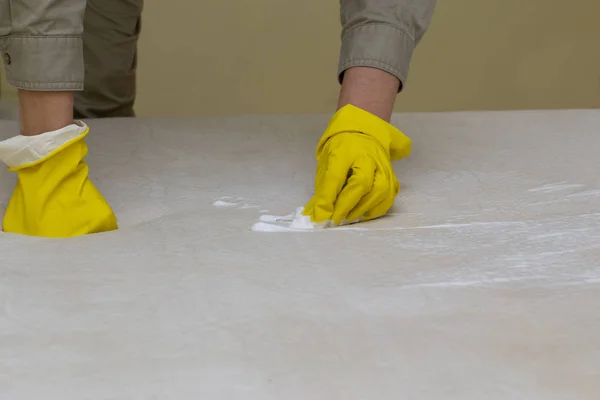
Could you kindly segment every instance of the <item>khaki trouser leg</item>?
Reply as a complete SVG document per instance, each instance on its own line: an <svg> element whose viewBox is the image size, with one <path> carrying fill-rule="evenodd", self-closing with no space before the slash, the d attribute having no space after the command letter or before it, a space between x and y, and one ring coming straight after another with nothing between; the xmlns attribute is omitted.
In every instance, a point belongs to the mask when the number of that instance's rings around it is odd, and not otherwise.
<svg viewBox="0 0 600 400"><path fill-rule="evenodd" d="M20 89L46 91L73 91L82 89L84 72L82 51L83 15L85 8L85 0L0 0L0 41L8 83Z"/></svg>
<svg viewBox="0 0 600 400"><path fill-rule="evenodd" d="M6 45L6 42L11 31L12 24L11 15L10 4L9 0L0 0L0 51L3 51Z"/></svg>
<svg viewBox="0 0 600 400"><path fill-rule="evenodd" d="M0 0L0 58L1 58L0 62L4 61L5 65L7 61L6 53L4 52L8 38L10 34L12 25L11 17L10 4L8 0ZM0 96L1 98L1 91Z"/></svg>
<svg viewBox="0 0 600 400"><path fill-rule="evenodd" d="M85 81L84 90L75 94L75 118L131 117L135 115L133 109L136 91L137 44L140 31L140 21L143 4L143 0L88 0L84 18L84 39Z"/></svg>

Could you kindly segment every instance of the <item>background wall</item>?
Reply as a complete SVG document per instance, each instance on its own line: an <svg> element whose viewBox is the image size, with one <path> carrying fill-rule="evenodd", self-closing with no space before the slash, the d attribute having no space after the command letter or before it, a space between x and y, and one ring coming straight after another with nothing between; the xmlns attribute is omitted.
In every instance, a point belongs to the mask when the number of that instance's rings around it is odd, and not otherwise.
<svg viewBox="0 0 600 400"><path fill-rule="evenodd" d="M146 0L140 47L137 112L141 116L258 113L305 113L333 111L339 88L336 75L340 28L337 1L309 0L299 1L265 0L205 0L193 2L188 0L151 1ZM431 27L415 54L406 89L398 98L397 111L428 111L543 108L600 108L600 0L439 0Z"/></svg>

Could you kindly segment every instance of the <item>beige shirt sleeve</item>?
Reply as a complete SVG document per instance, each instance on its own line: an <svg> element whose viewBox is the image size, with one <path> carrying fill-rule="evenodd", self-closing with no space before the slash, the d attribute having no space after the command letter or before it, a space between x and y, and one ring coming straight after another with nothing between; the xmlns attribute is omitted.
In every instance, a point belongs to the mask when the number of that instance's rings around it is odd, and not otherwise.
<svg viewBox="0 0 600 400"><path fill-rule="evenodd" d="M375 67L395 75L402 83L401 88L405 84L413 51L427 30L436 4L436 0L340 0L340 9L342 29L342 40L338 71L340 82L345 70L351 67L362 66Z"/></svg>
<svg viewBox="0 0 600 400"><path fill-rule="evenodd" d="M86 0L22 0L18 1L0 0L0 43L8 82L17 88L32 90L81 90L83 86L84 70L82 42L83 28L83 19Z"/></svg>

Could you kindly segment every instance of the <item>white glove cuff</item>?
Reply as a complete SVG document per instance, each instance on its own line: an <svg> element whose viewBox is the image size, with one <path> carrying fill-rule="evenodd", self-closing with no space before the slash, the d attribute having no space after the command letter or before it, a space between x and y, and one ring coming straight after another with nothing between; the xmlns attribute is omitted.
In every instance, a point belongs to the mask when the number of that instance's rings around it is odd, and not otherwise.
<svg viewBox="0 0 600 400"><path fill-rule="evenodd" d="M76 140L85 135L89 130L86 124L80 121L75 121L74 123L58 130L44 133L39 135L31 136L27 136L19 135L0 142L0 161L4 162L10 169L27 166L38 162L50 156L55 152L69 144L69 142Z"/></svg>

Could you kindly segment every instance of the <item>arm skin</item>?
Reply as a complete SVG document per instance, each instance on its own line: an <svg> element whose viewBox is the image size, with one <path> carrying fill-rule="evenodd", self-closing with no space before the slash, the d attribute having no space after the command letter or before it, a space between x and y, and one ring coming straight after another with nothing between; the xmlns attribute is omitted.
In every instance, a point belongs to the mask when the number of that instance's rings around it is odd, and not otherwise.
<svg viewBox="0 0 600 400"><path fill-rule="evenodd" d="M38 135L43 133L60 129L73 123L73 105L74 99L73 92L60 92L32 91L20 89L18 92L20 115L20 125L21 135L28 136Z"/></svg>
<svg viewBox="0 0 600 400"><path fill-rule="evenodd" d="M352 67L345 71L338 103L338 109L349 104L359 107L389 122L400 83L399 79L391 74L379 69L368 67ZM72 123L73 119L73 92L51 92L19 90L19 99L21 126L21 134L29 136L59 129Z"/></svg>
<svg viewBox="0 0 600 400"><path fill-rule="evenodd" d="M352 67L345 71L339 98L338 103L338 110L349 103L371 113L388 122L390 121L396 96L399 90L400 82L397 77L389 73L379 69L368 67Z"/></svg>
<svg viewBox="0 0 600 400"><path fill-rule="evenodd" d="M342 30L338 77L342 84L338 105L338 109L348 104L361 108L389 122L396 96L405 84L413 52L427 30L438 0L339 0Z"/></svg>

